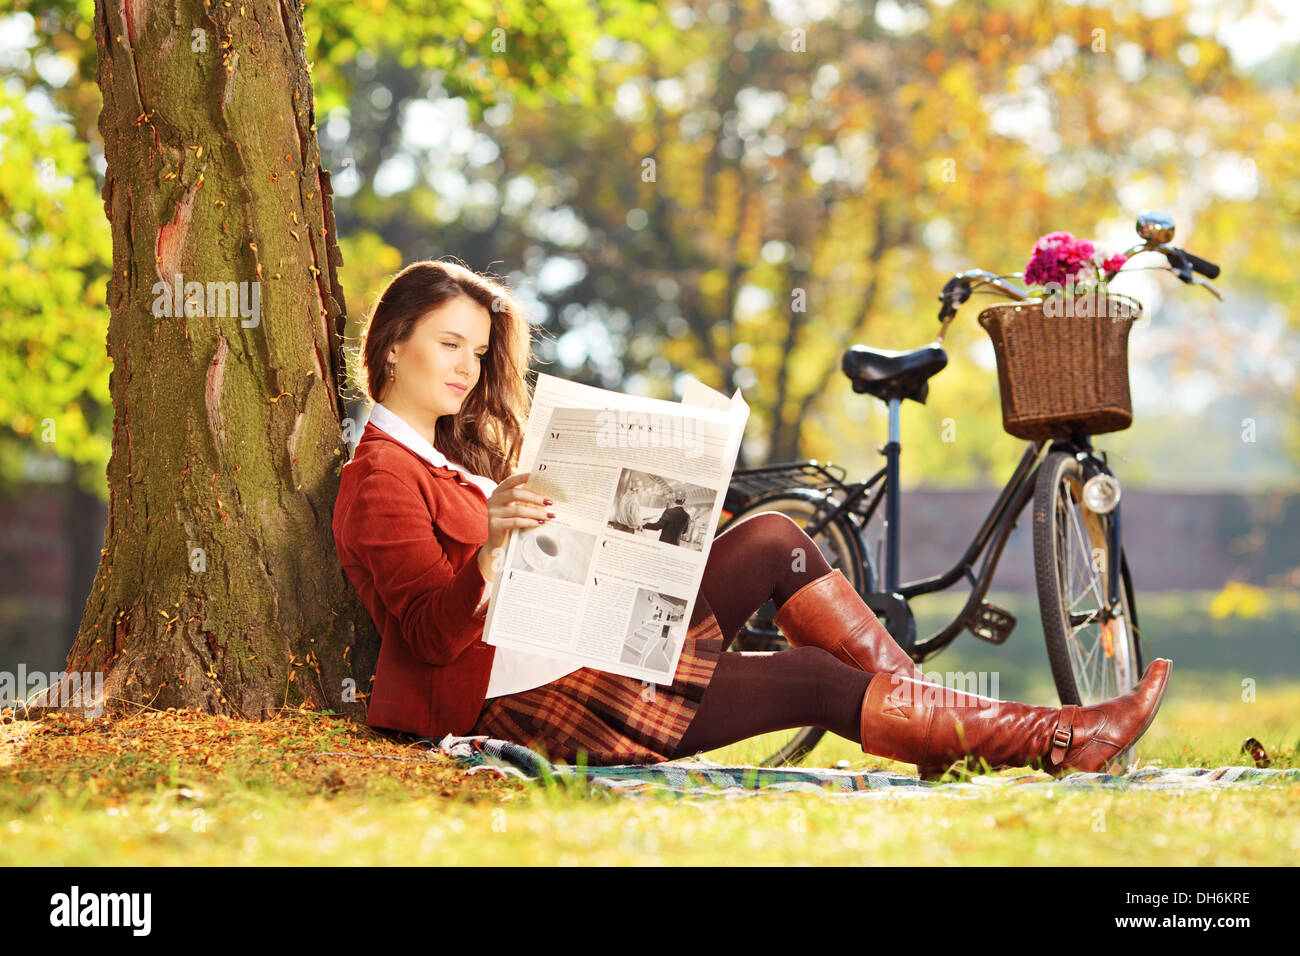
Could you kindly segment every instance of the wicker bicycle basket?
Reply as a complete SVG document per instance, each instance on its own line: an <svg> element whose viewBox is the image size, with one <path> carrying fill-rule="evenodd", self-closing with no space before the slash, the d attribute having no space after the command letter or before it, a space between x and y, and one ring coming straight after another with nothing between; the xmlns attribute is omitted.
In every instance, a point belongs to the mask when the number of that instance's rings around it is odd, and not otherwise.
<svg viewBox="0 0 1300 956"><path fill-rule="evenodd" d="M1041 440L1073 433L1093 434L1123 430L1133 422L1128 372L1128 337L1133 322L1141 317L1141 304L1131 297L1111 293L1089 300L1085 297L1049 303L1034 300L994 305L981 312L977 319L991 337L995 351L1005 431L1024 440Z"/></svg>

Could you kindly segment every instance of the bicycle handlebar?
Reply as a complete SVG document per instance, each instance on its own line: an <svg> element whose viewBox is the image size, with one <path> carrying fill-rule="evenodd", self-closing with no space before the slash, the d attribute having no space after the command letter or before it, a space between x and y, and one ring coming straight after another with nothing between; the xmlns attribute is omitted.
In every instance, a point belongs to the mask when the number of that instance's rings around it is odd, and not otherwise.
<svg viewBox="0 0 1300 956"><path fill-rule="evenodd" d="M1175 230L1173 220L1165 214L1149 210L1141 213L1137 219L1136 230L1143 240L1125 251L1126 265L1135 255L1151 251L1162 253L1168 262L1170 271L1186 284L1201 285L1221 300L1223 296L1211 285L1192 273L1197 273L1209 279L1217 278L1221 270L1217 264L1169 244ZM938 317L942 325L939 336L940 341L960 305L969 299L975 289L983 285L989 285L1008 298L1020 301L1030 298L1029 294L1004 282L1008 278L1024 278L1021 272L997 275L982 269L973 269L956 274L946 282L939 296L941 303ZM1124 267L1114 270L1106 270L1105 279L1108 283Z"/></svg>
<svg viewBox="0 0 1300 956"><path fill-rule="evenodd" d="M1210 279L1217 278L1221 271L1218 265L1186 251L1168 244L1150 245L1146 243L1140 243L1126 251L1125 255L1129 258L1147 251L1153 251L1163 253L1170 265L1170 269L1185 283L1198 284L1190 274L1193 270ZM1120 270L1107 270L1107 279L1113 278Z"/></svg>
<svg viewBox="0 0 1300 956"><path fill-rule="evenodd" d="M942 304L939 314L940 322L950 321L959 306L969 299L975 288L988 284L1009 298L1021 301L1029 299L1028 293L1006 283L1005 278L1022 278L1022 273L1011 273L1004 276L999 276L982 269L974 269L955 274L944 286L939 297Z"/></svg>
<svg viewBox="0 0 1300 956"><path fill-rule="evenodd" d="M1196 256L1184 250L1180 250L1185 257L1190 261L1193 269L1207 278L1212 279L1217 278L1220 274L1220 267L1216 264Z"/></svg>

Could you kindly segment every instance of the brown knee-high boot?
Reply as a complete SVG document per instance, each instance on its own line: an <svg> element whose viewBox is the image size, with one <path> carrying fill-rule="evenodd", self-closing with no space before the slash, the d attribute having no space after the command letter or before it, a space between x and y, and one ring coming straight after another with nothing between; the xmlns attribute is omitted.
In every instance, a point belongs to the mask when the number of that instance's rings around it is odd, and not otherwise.
<svg viewBox="0 0 1300 956"><path fill-rule="evenodd" d="M895 676L873 677L864 696L861 717L861 741L865 752L918 765L923 776L933 776L954 761L969 756L986 761L993 769L1041 764L1048 773L1058 777L1069 769L1093 772L1112 772L1112 763L1145 733L1163 700L1172 661L1159 657L1150 664L1134 690L1096 705L1054 708L993 699Z"/></svg>
<svg viewBox="0 0 1300 956"><path fill-rule="evenodd" d="M865 603L839 569L835 569L799 588L778 609L774 622L793 646L813 645L823 648L845 663L871 673L896 674L919 680L925 679L919 667L896 642L884 625Z"/></svg>

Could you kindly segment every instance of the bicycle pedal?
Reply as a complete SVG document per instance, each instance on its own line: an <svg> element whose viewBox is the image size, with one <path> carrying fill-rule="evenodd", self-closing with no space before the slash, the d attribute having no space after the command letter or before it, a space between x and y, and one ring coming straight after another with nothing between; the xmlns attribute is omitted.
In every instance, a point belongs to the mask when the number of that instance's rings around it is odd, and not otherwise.
<svg viewBox="0 0 1300 956"><path fill-rule="evenodd" d="M993 644L1003 644L1015 628L1017 621L1016 617L1008 611L984 601L976 610L967 624L967 629L978 638Z"/></svg>

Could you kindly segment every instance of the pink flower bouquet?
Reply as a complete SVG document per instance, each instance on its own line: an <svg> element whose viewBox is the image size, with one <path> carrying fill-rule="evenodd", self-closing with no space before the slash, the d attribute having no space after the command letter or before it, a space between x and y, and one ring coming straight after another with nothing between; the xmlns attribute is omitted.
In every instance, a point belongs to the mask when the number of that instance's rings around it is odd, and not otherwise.
<svg viewBox="0 0 1300 956"><path fill-rule="evenodd" d="M1052 232L1043 236L1036 242L1030 259L1024 271L1024 283L1029 286L1044 286L1043 294L1046 298L1072 285L1079 292L1105 282L1103 271L1107 270L1116 271L1124 265L1126 257L1090 240L1077 238L1068 232Z"/></svg>

